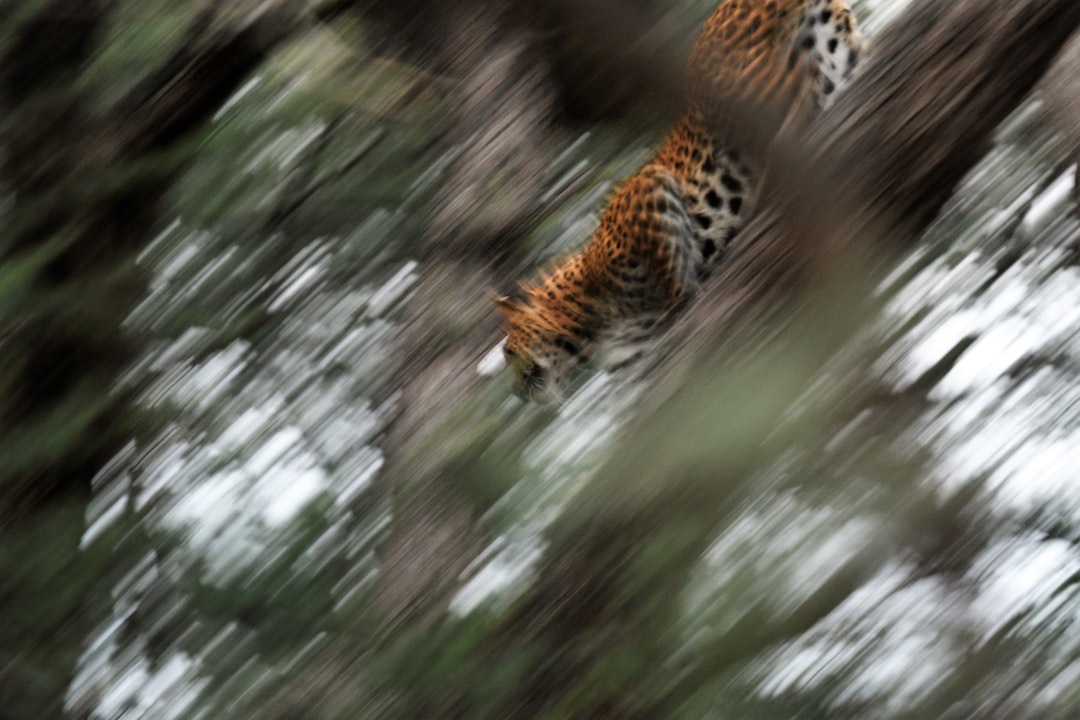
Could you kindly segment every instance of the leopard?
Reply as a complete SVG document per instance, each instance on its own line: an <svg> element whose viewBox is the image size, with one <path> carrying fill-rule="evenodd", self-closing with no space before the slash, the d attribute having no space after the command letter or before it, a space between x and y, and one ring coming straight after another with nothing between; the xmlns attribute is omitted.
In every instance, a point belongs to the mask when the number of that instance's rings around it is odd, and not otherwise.
<svg viewBox="0 0 1080 720"><path fill-rule="evenodd" d="M643 166L614 190L596 228L582 250L564 257L534 281L521 281L517 295L496 298L506 334L501 351L513 378L513 391L520 399L545 403L557 402L580 369L596 360L605 368L620 368L643 357L699 292L705 279L751 216L758 198L764 166L761 148L740 146L714 118L723 116L723 104L744 99L781 108L785 126L829 106L835 94L848 82L867 46L852 12L844 0L721 0L705 23L691 51L686 68L685 108L678 122Z"/></svg>

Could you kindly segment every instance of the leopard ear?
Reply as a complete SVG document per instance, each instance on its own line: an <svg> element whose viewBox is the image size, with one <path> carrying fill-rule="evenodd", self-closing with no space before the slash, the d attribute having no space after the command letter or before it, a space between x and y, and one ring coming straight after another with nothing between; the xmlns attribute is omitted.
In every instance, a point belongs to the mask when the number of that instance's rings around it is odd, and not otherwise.
<svg viewBox="0 0 1080 720"><path fill-rule="evenodd" d="M505 295L500 295L488 289L487 293L489 298L503 315L508 316L521 310L522 306L520 299Z"/></svg>

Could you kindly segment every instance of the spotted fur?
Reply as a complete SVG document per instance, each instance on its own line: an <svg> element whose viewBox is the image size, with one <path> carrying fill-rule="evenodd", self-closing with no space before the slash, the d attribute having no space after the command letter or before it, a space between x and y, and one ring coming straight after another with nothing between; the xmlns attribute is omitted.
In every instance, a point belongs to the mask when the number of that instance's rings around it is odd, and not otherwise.
<svg viewBox="0 0 1080 720"><path fill-rule="evenodd" d="M755 151L740 153L723 142L724 128L704 121L723 114L724 103L742 98L769 103L791 119L807 112L812 106L825 107L855 67L864 46L845 0L721 0L696 42L687 66L687 110L652 159L616 191L585 249L561 261L537 283L524 283L521 298L499 300L508 334L503 352L513 374L515 392L524 399L555 400L577 369L602 353L606 365L620 364L646 351L672 317L696 295L700 282L744 224L754 208L759 170Z"/></svg>

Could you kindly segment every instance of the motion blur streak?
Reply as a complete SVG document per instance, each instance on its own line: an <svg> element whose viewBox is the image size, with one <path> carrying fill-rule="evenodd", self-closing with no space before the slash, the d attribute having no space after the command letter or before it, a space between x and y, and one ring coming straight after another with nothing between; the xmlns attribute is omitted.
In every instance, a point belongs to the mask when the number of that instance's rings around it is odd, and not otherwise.
<svg viewBox="0 0 1080 720"><path fill-rule="evenodd" d="M513 290L511 279L582 246L615 183L638 169L675 119L682 61L714 0L463 2L28 0L0 8L0 316L0 593L7 628L0 633L0 715L17 718L758 718L823 717L1076 718L1080 697L1080 303L1076 46L1066 49L1038 88L1007 86L1009 117L970 158L960 185L927 189L950 198L925 232L897 238L890 197L834 198L830 176L801 176L811 155L777 159L777 192L801 183L813 203L764 226L765 244L735 250L690 315L645 362L615 372L587 371L555 409L519 404L489 354L501 339L491 296ZM927 13L982 14L942 57L912 57L909 73L932 92L941 66L1010 59L1010 76L1037 79L1080 18L1075 3L1060 0L853 2L872 51L845 94L875 83L875 55ZM985 82L945 97L961 131ZM927 107L912 107L903 127L932 149ZM736 278L775 292L774 303L730 316L754 291ZM827 213L865 200L878 222ZM973 41L985 26L1004 39L990 50ZM819 229L856 238L801 242ZM878 120L873 103L858 111L864 129ZM903 160L933 168L940 152Z"/></svg>

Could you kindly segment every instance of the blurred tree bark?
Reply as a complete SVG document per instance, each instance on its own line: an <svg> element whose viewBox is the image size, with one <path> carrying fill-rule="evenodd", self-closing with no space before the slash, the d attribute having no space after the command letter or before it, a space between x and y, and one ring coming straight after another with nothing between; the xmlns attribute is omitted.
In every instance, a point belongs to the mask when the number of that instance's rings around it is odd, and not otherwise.
<svg viewBox="0 0 1080 720"><path fill-rule="evenodd" d="M1077 165L1074 172L1073 200L1075 205L1074 211L1080 213L1080 37L1076 37L1061 54L1058 60L1048 73L1041 89L1046 102L1049 117L1054 126L1064 136L1067 147Z"/></svg>
<svg viewBox="0 0 1080 720"><path fill-rule="evenodd" d="M72 670L92 623L107 609L109 546L79 550L93 478L146 424L132 403L135 390L117 385L139 345L121 326L146 286L133 260L161 220L162 197L185 166L186 143L297 24L297 2L268 2L244 18L223 20L212 10L203 12L193 23L181 48L112 110L97 117L78 79L83 65L98 51L111 2L52 0L16 27L0 61L0 99L5 113L0 181L11 204L6 211L6 238L0 249L5 297L0 338L5 401L0 412L0 526L2 553L0 600L10 621L0 636L0 703L9 717L59 717Z"/></svg>

